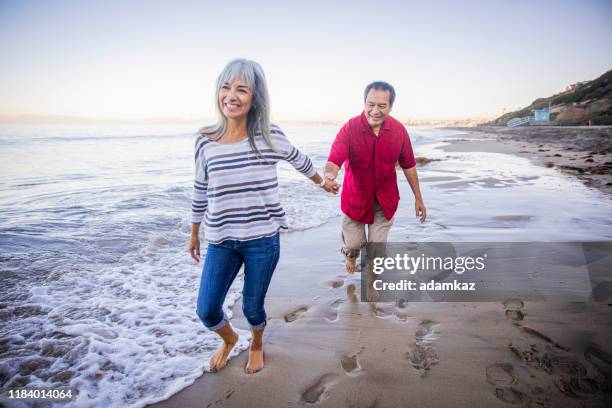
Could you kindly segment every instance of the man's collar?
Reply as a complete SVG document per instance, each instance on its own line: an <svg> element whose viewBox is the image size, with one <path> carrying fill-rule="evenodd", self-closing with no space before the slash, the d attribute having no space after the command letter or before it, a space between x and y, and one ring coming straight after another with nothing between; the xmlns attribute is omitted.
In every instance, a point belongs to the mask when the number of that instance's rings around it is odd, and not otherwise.
<svg viewBox="0 0 612 408"><path fill-rule="evenodd" d="M365 113L365 111L362 111L360 118L363 128L362 130L365 131L368 129L372 131L367 120ZM382 125L380 130L390 131L391 129L391 120L389 120L390 116L391 115L387 115Z"/></svg>
<svg viewBox="0 0 612 408"><path fill-rule="evenodd" d="M364 112L363 110L360 116L360 121L364 129L365 131L365 129L369 128L369 123L368 125L367 119L365 114L365 110Z"/></svg>
<svg viewBox="0 0 612 408"><path fill-rule="evenodd" d="M390 115L387 115L387 116L384 121L381 127L381 130L387 130L387 131L391 130L391 124Z"/></svg>

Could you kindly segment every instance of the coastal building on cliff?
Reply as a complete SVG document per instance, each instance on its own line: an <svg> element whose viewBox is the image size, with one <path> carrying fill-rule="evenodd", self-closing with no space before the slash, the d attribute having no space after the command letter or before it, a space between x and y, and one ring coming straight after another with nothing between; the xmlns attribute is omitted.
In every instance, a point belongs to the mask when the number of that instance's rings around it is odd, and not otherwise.
<svg viewBox="0 0 612 408"><path fill-rule="evenodd" d="M536 126L539 125L546 125L550 124L550 107L543 109L536 109L532 110L534 116L527 116L519 118L514 118L508 121L507 124L508 127L514 127L526 125Z"/></svg>

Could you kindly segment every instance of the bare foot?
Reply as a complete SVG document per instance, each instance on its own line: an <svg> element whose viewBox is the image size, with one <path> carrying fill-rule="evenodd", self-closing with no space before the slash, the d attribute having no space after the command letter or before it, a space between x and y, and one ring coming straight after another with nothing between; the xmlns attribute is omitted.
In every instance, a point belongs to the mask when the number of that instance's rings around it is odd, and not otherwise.
<svg viewBox="0 0 612 408"><path fill-rule="evenodd" d="M229 354L239 338L238 334L234 332L234 336L231 342L226 342L224 340L222 344L219 348L212 356L210 360L210 372L216 372L221 369L226 365L228 358Z"/></svg>
<svg viewBox="0 0 612 408"><path fill-rule="evenodd" d="M356 259L346 259L345 265L346 267L346 271L350 274L354 273L356 269Z"/></svg>
<svg viewBox="0 0 612 408"><path fill-rule="evenodd" d="M248 362L245 371L248 374L252 374L256 373L264 368L264 352L262 348L254 349L250 348L249 353Z"/></svg>
<svg viewBox="0 0 612 408"><path fill-rule="evenodd" d="M380 296L379 292L372 287L370 286L369 285L366 289L366 298L367 302L375 302L379 300Z"/></svg>

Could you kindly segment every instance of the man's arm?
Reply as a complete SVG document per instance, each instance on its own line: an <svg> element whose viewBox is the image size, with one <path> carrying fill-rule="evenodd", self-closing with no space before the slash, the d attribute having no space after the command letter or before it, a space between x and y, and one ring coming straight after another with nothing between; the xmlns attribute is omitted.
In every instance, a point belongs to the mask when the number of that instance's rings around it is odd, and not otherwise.
<svg viewBox="0 0 612 408"><path fill-rule="evenodd" d="M405 176L412 190L415 197L415 211L416 217L420 217L421 223L424 223L426 219L426 208L423 202L419 184L416 166L406 169L402 169Z"/></svg>
<svg viewBox="0 0 612 408"><path fill-rule="evenodd" d="M420 189L416 167L416 162L408 133L404 127L404 142L400 154L398 162L412 190L415 197L415 214L418 219L420 216L421 223L424 223L426 219L426 209L422 197Z"/></svg>

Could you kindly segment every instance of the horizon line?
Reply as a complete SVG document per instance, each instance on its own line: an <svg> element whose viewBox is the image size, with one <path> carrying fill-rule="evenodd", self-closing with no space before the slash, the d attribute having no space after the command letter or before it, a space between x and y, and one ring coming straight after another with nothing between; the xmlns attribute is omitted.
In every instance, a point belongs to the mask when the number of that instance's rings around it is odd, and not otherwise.
<svg viewBox="0 0 612 408"><path fill-rule="evenodd" d="M174 116L164 117L106 117L100 118L81 116L54 114L50 115L38 114L17 114L13 115L0 115L0 124L185 124L206 123L216 120L209 117L178 117ZM428 122L453 121L488 121L494 119L493 117L473 115L475 116L457 117L444 117L440 116L418 117L403 119L394 117L403 123ZM274 120L283 123L310 124L334 124L343 123L349 118L280 118Z"/></svg>

